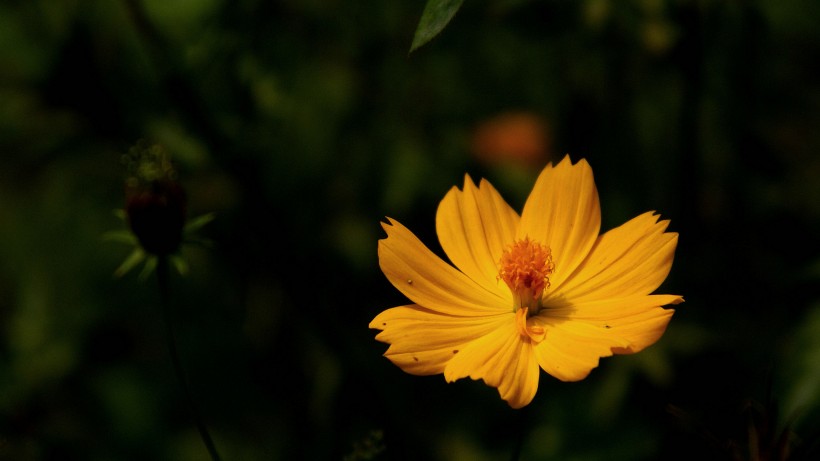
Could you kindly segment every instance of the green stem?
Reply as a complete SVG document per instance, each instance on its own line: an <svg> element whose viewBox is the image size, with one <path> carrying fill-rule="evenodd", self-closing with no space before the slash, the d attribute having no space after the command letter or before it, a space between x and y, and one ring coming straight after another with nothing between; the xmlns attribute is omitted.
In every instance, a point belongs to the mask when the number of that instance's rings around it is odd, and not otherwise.
<svg viewBox="0 0 820 461"><path fill-rule="evenodd" d="M156 271L166 332L166 340L175 374L186 400L189 409L194 419L201 438L207 449L212 461L220 461L220 457L213 442L206 426L191 395L188 384L183 371L177 350L171 310L169 283L169 263L167 257L159 256Z"/></svg>
<svg viewBox="0 0 820 461"><path fill-rule="evenodd" d="M511 457L511 461L518 461L520 457L526 437L528 433L527 429L530 427L529 423L530 416L529 405L517 411L517 418L516 438Z"/></svg>

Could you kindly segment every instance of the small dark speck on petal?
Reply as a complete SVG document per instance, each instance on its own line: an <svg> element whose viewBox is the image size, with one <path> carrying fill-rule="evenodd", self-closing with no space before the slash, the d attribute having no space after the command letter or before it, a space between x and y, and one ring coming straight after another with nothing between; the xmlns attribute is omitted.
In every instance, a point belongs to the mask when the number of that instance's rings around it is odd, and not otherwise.
<svg viewBox="0 0 820 461"><path fill-rule="evenodd" d="M606 324L603 326L607 329L611 329L612 327L610 325Z"/></svg>
<svg viewBox="0 0 820 461"><path fill-rule="evenodd" d="M457 350L453 350L453 354L456 354L460 351L456 349Z"/></svg>
<svg viewBox="0 0 820 461"><path fill-rule="evenodd" d="M384 321L382 325L385 326L388 324L385 322Z"/></svg>
<svg viewBox="0 0 820 461"><path fill-rule="evenodd" d="M418 362L419 361L418 357L414 357L416 356L413 357L414 361Z"/></svg>

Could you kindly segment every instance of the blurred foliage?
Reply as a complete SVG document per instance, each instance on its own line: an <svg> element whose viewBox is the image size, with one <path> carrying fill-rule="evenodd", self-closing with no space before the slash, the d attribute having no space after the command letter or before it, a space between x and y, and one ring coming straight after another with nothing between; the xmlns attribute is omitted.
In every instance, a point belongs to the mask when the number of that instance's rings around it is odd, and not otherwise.
<svg viewBox="0 0 820 461"><path fill-rule="evenodd" d="M182 359L195 397L224 459L508 459L518 446L525 460L722 460L731 455L725 441L743 439L745 401L765 401L768 380L783 409L779 420L808 444L818 433L818 285L820 277L820 76L820 3L712 0L470 0L437 38L408 56L422 5L418 1L222 0L28 0L0 2L0 407L0 459L121 460L200 460L206 456L175 382L164 344L156 286L132 274L116 280L111 276L130 250L101 238L122 225L111 212L124 206L124 172L119 159L139 138L162 145L172 155L188 197L189 217L214 212L217 218L202 229L213 249L183 248L190 274L171 279ZM384 215L398 219L432 245L436 204L465 174L487 178L519 209L540 167L566 153L588 158L595 171L606 229L654 208L681 234L675 265L662 291L685 295L663 339L642 354L605 359L586 381L564 384L543 373L537 399L523 411L511 411L492 388L466 380L447 385L441 377L410 377L380 356L386 349L365 326L382 309L406 302L380 274L375 253ZM703 437L666 410L672 404L703 424L718 442Z"/></svg>
<svg viewBox="0 0 820 461"><path fill-rule="evenodd" d="M428 0L426 4L412 42L411 47L411 52L428 42L436 35L440 33L453 17L461 6L464 0Z"/></svg>

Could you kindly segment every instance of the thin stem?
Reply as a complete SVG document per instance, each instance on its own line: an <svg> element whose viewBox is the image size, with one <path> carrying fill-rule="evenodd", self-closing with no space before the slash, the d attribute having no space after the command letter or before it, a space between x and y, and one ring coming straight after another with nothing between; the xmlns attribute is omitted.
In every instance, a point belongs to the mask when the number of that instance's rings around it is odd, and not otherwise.
<svg viewBox="0 0 820 461"><path fill-rule="evenodd" d="M166 329L166 340L174 371L191 413L194 419L201 438L207 449L212 461L220 461L220 457L213 442L206 426L191 395L186 377L183 371L177 350L171 310L169 283L169 263L168 258L160 255L156 269L164 321Z"/></svg>
<svg viewBox="0 0 820 461"><path fill-rule="evenodd" d="M527 429L530 427L529 421L530 417L529 405L517 411L517 417L516 438L511 457L511 461L518 461L520 457L525 439L528 433Z"/></svg>

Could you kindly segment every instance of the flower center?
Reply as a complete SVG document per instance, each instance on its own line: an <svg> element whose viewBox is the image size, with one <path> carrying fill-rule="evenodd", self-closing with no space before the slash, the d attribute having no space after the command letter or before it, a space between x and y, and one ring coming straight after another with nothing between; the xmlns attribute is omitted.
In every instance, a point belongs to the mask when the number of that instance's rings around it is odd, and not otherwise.
<svg viewBox="0 0 820 461"><path fill-rule="evenodd" d="M544 290L550 287L549 276L555 271L550 248L526 237L522 240L516 241L505 250L499 262L499 272L497 279L504 281L512 292L514 301L513 311L517 312L520 308L528 308L527 315L531 316L537 314L541 307L541 300Z"/></svg>

